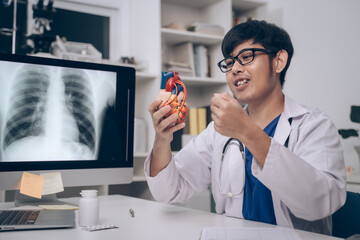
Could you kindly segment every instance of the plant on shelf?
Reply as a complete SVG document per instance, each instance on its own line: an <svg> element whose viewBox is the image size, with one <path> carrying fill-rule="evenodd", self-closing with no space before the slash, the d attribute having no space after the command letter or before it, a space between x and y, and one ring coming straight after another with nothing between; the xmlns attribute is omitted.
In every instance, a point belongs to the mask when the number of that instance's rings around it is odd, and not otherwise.
<svg viewBox="0 0 360 240"><path fill-rule="evenodd" d="M359 137L359 130L357 129L339 129L338 131L340 135L341 135L343 139L346 139L350 137ZM350 116L350 120L355 123L360 123L360 106L356 106L352 105L351 108ZM354 147L358 155L360 161L360 145L355 145ZM347 169L347 173L351 172L351 169Z"/></svg>

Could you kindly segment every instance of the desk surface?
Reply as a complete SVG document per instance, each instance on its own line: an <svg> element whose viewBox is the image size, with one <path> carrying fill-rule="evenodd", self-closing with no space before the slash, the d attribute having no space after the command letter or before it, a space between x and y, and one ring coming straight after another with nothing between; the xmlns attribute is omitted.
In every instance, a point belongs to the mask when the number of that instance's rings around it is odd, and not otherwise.
<svg viewBox="0 0 360 240"><path fill-rule="evenodd" d="M117 195L111 195L109 196L100 196L100 224L115 224L120 228L94 232L90 232L83 230L78 226L73 229L49 230L4 232L0 233L0 240L17 240L22 238L41 240L49 239L53 240L62 239L110 240L114 239L139 240L145 239L150 240L154 239L159 240L164 239L199 240L201 229L205 227L265 227L274 228L276 226L240 219L228 217L211 213L177 206L164 204L152 201ZM307 240L338 239L324 235L316 234L304 231L295 230L301 239ZM0 208L9 208L14 207L13 203L1 203ZM79 198L69 198L64 200L70 203L78 203ZM129 209L135 210L135 216L131 217ZM76 210L76 218L78 218L78 214ZM76 221L78 225L78 219Z"/></svg>
<svg viewBox="0 0 360 240"><path fill-rule="evenodd" d="M360 173L353 173L355 174L349 175L347 177L347 183L351 183L360 184Z"/></svg>

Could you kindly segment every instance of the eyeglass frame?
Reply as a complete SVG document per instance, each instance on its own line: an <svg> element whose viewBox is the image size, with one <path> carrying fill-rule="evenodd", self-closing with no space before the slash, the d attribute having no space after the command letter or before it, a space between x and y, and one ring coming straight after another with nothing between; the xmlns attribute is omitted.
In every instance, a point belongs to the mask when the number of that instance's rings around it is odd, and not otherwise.
<svg viewBox="0 0 360 240"><path fill-rule="evenodd" d="M221 63L226 60L229 59L230 59L233 61L233 65L234 65L235 61L236 60L239 64L243 66L249 64L254 61L255 57L255 52L258 51L268 54L275 54L276 52L276 51L263 48L244 48L246 49L242 49L235 57L231 57L231 56L225 58L218 62L218 66L221 71L221 72L226 73L232 70L233 66L232 67L226 71L223 71L221 67ZM252 60L244 64L241 61L238 57L243 53L250 50L251 52L252 50Z"/></svg>
<svg viewBox="0 0 360 240"><path fill-rule="evenodd" d="M225 144L222 151L222 155L220 165L219 174L219 178L218 187L220 195L224 197L232 198L238 196L239 196L244 192L242 191L239 193L234 193L230 192L224 193L222 191L221 179L222 175L222 170L224 157L227 149L231 142L232 141L234 140L238 142L239 144L239 150L245 162L245 154L244 147L242 143L239 139L233 138L229 138Z"/></svg>

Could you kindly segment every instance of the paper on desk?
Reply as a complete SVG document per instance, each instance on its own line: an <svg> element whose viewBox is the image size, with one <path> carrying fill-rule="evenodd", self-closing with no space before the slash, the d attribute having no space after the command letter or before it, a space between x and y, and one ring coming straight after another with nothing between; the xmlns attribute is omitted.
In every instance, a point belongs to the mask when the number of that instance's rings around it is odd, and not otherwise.
<svg viewBox="0 0 360 240"><path fill-rule="evenodd" d="M297 234L293 229L283 228L273 227L275 228L269 228L247 227L243 227L229 228L231 227L218 228L216 227L212 228L203 228L201 235L201 240L215 240L219 239L228 240L232 239L247 240L301 240Z"/></svg>
<svg viewBox="0 0 360 240"><path fill-rule="evenodd" d="M44 177L44 183L42 193L42 195L45 195L52 194L64 191L63 182L62 183L61 173L59 172L54 172L50 173L42 173L39 175Z"/></svg>
<svg viewBox="0 0 360 240"><path fill-rule="evenodd" d="M24 172L21 179L20 184L20 193L22 194L36 198L41 199L42 191L44 182L44 178L45 177L34 174L26 172Z"/></svg>
<svg viewBox="0 0 360 240"><path fill-rule="evenodd" d="M76 206L66 204L62 204L64 205L39 205L40 208L48 210L76 210L79 208Z"/></svg>

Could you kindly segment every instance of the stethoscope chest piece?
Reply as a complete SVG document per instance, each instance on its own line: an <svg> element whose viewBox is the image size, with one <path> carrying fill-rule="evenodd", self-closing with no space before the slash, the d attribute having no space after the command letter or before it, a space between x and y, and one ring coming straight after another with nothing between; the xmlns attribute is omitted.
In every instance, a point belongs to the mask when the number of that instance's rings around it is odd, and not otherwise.
<svg viewBox="0 0 360 240"><path fill-rule="evenodd" d="M235 195L231 192L227 192L226 196L227 194L227 197L231 198Z"/></svg>

